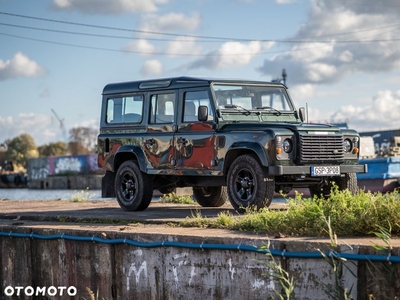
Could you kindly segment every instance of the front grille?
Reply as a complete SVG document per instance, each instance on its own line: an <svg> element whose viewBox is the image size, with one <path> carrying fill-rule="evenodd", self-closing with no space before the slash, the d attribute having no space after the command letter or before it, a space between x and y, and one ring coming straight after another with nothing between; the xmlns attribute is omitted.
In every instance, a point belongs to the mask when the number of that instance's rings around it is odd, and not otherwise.
<svg viewBox="0 0 400 300"><path fill-rule="evenodd" d="M342 135L331 135L300 135L300 163L310 162L320 162L343 161L344 159L344 154L343 141L344 139Z"/></svg>

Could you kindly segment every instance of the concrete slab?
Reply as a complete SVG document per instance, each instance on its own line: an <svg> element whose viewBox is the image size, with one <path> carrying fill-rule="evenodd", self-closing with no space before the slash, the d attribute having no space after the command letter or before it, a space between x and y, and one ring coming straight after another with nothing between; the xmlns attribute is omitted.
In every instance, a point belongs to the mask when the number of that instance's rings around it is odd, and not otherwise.
<svg viewBox="0 0 400 300"><path fill-rule="evenodd" d="M215 208L204 208L196 204L191 205L163 203L159 202L152 202L150 206L144 211L127 212L121 209L116 201L92 201L74 202L66 200L36 200L32 201L26 200L0 200L0 218L16 218L16 217L33 220L46 220L51 221L61 217L67 217L71 220L97 220L129 220L133 222L142 222L155 224L160 223L175 222L175 223L183 221L187 217L197 213L196 212L201 211L202 216L209 218L216 217L222 212L229 212L237 216L237 213L230 204L226 204L221 207ZM272 203L270 209L284 209L287 205L284 203Z"/></svg>
<svg viewBox="0 0 400 300"><path fill-rule="evenodd" d="M109 200L103 201L95 201L74 202L66 200L0 200L0 226L11 226L39 228L53 228L91 231L106 232L122 232L169 234L185 236L192 236L227 237L240 239L247 238L268 240L269 239L278 239L286 241L320 242L325 243L329 242L329 238L301 237L275 237L275 233L267 234L258 234L251 232L206 228L180 227L176 225L186 218L199 213L204 217L215 218L222 212L228 212L234 215L238 215L229 203L219 208L204 208L196 204L192 205L162 203L155 200L145 211L129 212L122 210L116 201ZM338 243L357 245L383 244L381 240L371 237L339 237ZM276 203L272 202L270 209L283 210L287 207L287 203ZM400 247L400 238L392 236L391 243L394 248Z"/></svg>

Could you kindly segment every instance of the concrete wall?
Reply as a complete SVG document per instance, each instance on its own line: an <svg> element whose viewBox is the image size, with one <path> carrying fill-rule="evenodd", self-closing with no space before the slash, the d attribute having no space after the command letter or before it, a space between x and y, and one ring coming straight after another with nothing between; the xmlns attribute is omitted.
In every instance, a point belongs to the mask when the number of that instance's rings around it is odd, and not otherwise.
<svg viewBox="0 0 400 300"><path fill-rule="evenodd" d="M219 250L207 250L171 247L144 248L121 244L115 245L65 240L42 240L26 238L0 237L0 299L31 299L27 297L7 297L4 291L8 286L57 287L76 287L77 293L74 299L90 299L87 288L98 294L100 299L223 299L265 299L274 298L274 290L280 290L280 284L272 277L278 273L269 267L268 258L265 254L247 251ZM367 295L373 294L375 299L384 299L392 291L400 296L400 270L397 264L376 263L372 268L364 262L348 261L343 269L344 273L340 281L344 287L352 288L352 299L367 299ZM329 299L326 293L327 285L335 285L335 274L330 264L325 259L288 258L290 259L275 258L294 279L296 299ZM142 234L115 232L106 232L102 234L107 238L127 238L143 242L175 241L190 243L265 245L267 240L180 236L157 234ZM272 240L271 248L293 251L316 251L317 248L328 249L326 245L321 243ZM348 245L341 248L352 253L371 253L371 247L354 247L350 251ZM71 235L100 236L98 232L80 231L72 230L64 233ZM35 229L35 233L47 235L60 233L50 229ZM15 227L0 227L1 232L15 231ZM44 299L71 299L66 295ZM20 228L18 232L30 233L30 228ZM391 280L386 270L387 267L391 268ZM376 274L370 274L367 269L377 270ZM393 255L398 255L398 248Z"/></svg>
<svg viewBox="0 0 400 300"><path fill-rule="evenodd" d="M50 176L42 179L32 180L28 181L28 188L33 189L82 189L84 190L88 188L92 190L97 189L101 189L101 180L104 175L71 175L69 176Z"/></svg>

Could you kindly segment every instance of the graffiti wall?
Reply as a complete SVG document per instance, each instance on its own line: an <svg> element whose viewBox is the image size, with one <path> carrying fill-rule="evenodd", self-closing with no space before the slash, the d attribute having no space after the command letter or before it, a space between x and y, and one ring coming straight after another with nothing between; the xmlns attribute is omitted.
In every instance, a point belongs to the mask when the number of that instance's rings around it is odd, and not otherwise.
<svg viewBox="0 0 400 300"><path fill-rule="evenodd" d="M29 160L27 168L28 178L33 180L46 178L48 176L60 175L83 174L102 173L102 171L97 165L97 154L90 154L88 155L62 156L55 156L44 158L33 159Z"/></svg>
<svg viewBox="0 0 400 300"><path fill-rule="evenodd" d="M36 159L32 159L28 160L27 165L27 174L29 179L42 179L47 177L48 175L48 158L40 158Z"/></svg>

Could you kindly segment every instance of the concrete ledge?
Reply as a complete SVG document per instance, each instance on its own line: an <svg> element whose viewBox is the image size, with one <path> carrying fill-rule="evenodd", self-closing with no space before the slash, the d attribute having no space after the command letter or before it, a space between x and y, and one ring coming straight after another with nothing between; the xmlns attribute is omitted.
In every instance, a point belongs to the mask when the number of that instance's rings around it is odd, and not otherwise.
<svg viewBox="0 0 400 300"><path fill-rule="evenodd" d="M165 247L148 248L119 244L114 245L91 242L83 242L60 239L56 240L43 240L28 238L20 238L0 237L0 269L1 288L0 298L11 299L3 294L7 286L67 286L75 286L78 292L76 299L89 298L88 287L102 299L266 299L280 289L279 283L272 274L277 274L269 266L267 256L262 253L235 250L205 250L182 247ZM130 239L145 243L165 241L193 244L225 244L262 246L270 243L271 249L304 252L318 249L330 251L329 241L325 239L274 239L249 233L236 233L231 231L194 228L192 235L189 228L171 228L169 234L166 227L159 225L122 225L68 224L32 221L0 220L0 232L38 233L46 236L60 233L77 236ZM393 269L392 283L388 279L385 263L376 263L372 268L378 272L370 275L366 262L350 261L344 263L342 276L340 282L348 289L352 288L352 299L366 299L366 295L373 294L376 299L381 299L392 290L398 295L400 287L400 269L397 264L391 265ZM277 257L277 261L294 279L296 299L327 299L326 293L327 285L335 286L335 275L330 264L324 259L293 258L287 259ZM339 247L341 252L372 254L377 253L369 246L359 244L360 240L350 240L351 248L344 243ZM392 255L399 255L399 248L395 248ZM70 299L61 297L56 299Z"/></svg>
<svg viewBox="0 0 400 300"><path fill-rule="evenodd" d="M267 255L259 252L241 250L243 245L261 247L270 244L271 249L284 250L288 253L305 253L332 250L329 239L276 237L249 232L215 229L178 227L176 224L199 209L199 205L175 205L155 202L144 212L126 212L121 210L115 201L87 201L83 202L57 201L15 201L5 200L0 202L0 231L9 235L0 236L0 299L21 299L21 297L6 297L5 290L8 286L57 287L77 287L76 299L90 299L87 288L98 294L100 299L267 299L282 287L275 276L277 270L271 269ZM336 265L342 268L343 274L336 283L331 259L297 257L287 258L280 256L274 258L293 279L296 299L327 299L327 288L339 286L351 290L352 299L367 299L371 293L375 299L393 298L400 295L400 264L383 261L375 263L355 260L344 261L332 260ZM371 255L380 254L371 245L384 243L376 238L340 238L338 252ZM135 246L123 244L106 244L93 241L95 236L110 241L114 239L128 239L144 243L159 243L158 247ZM83 237L89 241L60 239L48 240L32 238L31 232L47 236L56 234ZM234 211L227 205L220 208L201 208L202 215L208 218L216 217L222 211ZM212 247L208 249L191 246L204 244L219 245L235 245L235 249L222 250ZM400 256L400 239L392 239L392 256ZM28 234L28 238L10 237L10 233ZM170 246L164 242L180 243L180 246ZM61 222L69 218L73 223ZM272 208L280 209L277 203ZM56 299L70 299L66 296ZM103 223L89 223L94 221Z"/></svg>

